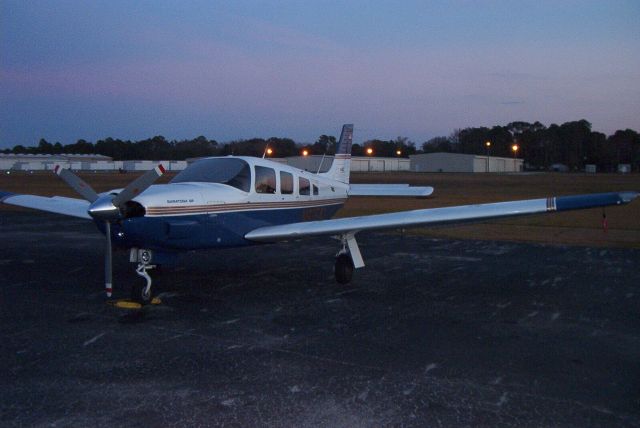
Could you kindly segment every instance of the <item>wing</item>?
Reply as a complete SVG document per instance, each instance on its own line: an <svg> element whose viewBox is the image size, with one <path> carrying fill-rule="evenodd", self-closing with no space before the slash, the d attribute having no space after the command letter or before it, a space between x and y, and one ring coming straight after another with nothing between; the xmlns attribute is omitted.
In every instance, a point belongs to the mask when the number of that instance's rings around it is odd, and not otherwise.
<svg viewBox="0 0 640 428"><path fill-rule="evenodd" d="M608 193L567 196L506 202L427 209L354 217L316 221L295 223L283 225L262 227L254 230L244 236L249 240L263 242L269 242L307 236L352 234L360 231L453 223L461 223L496 218L573 210L624 204L630 202L638 196L637 192Z"/></svg>
<svg viewBox="0 0 640 428"><path fill-rule="evenodd" d="M407 184L350 184L349 190L348 192L350 196L402 196L425 197L431 195L433 192L433 187L411 187Z"/></svg>
<svg viewBox="0 0 640 428"><path fill-rule="evenodd" d="M89 202L85 200L57 196L51 197L46 197L31 195L16 194L5 192L0 192L0 202L7 204L45 211L86 219L91 219L87 211L89 206Z"/></svg>

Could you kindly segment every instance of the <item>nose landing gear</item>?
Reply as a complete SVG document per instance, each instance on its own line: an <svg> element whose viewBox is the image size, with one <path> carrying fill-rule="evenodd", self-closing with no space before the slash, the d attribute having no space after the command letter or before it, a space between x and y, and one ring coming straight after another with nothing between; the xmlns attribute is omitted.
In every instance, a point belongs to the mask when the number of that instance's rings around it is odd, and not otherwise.
<svg viewBox="0 0 640 428"><path fill-rule="evenodd" d="M153 258L153 253L151 250L132 248L130 254L130 261L138 264L135 272L140 276L145 279L145 283L136 283L132 285L131 292L131 299L144 305L152 303L152 292L151 294L152 279L147 271L157 267L151 263Z"/></svg>

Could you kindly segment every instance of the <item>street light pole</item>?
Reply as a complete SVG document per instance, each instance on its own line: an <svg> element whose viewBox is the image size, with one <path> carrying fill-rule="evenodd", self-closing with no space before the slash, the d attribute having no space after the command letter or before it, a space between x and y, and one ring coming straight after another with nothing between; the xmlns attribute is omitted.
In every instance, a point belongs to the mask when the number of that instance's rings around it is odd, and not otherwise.
<svg viewBox="0 0 640 428"><path fill-rule="evenodd" d="M491 143L490 141L486 141L485 143L487 156L486 167L486 172L489 173L490 171L490 163L489 165L490 159L490 151Z"/></svg>
<svg viewBox="0 0 640 428"><path fill-rule="evenodd" d="M518 144L513 144L511 148L512 148L514 160L514 172L515 172L517 168L516 167L516 156L519 149L519 148Z"/></svg>

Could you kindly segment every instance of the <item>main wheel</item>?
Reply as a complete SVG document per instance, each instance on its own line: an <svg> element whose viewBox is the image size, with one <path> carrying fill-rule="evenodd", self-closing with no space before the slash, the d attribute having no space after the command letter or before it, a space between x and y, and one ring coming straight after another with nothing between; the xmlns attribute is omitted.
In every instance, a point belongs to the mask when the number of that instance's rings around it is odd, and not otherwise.
<svg viewBox="0 0 640 428"><path fill-rule="evenodd" d="M353 275L354 265L352 259L349 254L343 253L336 258L335 269L335 275L336 281L340 284L348 284L351 280Z"/></svg>
<svg viewBox="0 0 640 428"><path fill-rule="evenodd" d="M131 299L143 305L147 305L147 304L151 303L152 297L150 291L145 294L146 284L142 283L136 283L132 285L131 292Z"/></svg>

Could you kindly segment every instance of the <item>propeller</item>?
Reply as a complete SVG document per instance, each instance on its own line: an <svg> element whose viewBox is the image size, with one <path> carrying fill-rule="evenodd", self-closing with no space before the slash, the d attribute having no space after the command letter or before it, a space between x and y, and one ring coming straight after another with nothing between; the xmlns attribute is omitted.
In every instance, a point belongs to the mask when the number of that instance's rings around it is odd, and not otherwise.
<svg viewBox="0 0 640 428"><path fill-rule="evenodd" d="M108 297L112 296L112 257L111 224L112 222L123 218L124 209L124 205L148 188L160 177L164 174L165 169L160 163L158 166L139 177L125 187L121 192L116 195L108 194L99 195L85 182L79 177L69 170L61 168L60 165L56 165L54 171L63 181L90 203L88 210L89 215L96 220L105 222L106 239L105 258L105 290Z"/></svg>
<svg viewBox="0 0 640 428"><path fill-rule="evenodd" d="M61 168L60 165L55 165L54 171L57 175L78 193L87 200L91 203L95 202L99 197L97 193L85 182L81 178L76 175L70 170Z"/></svg>

